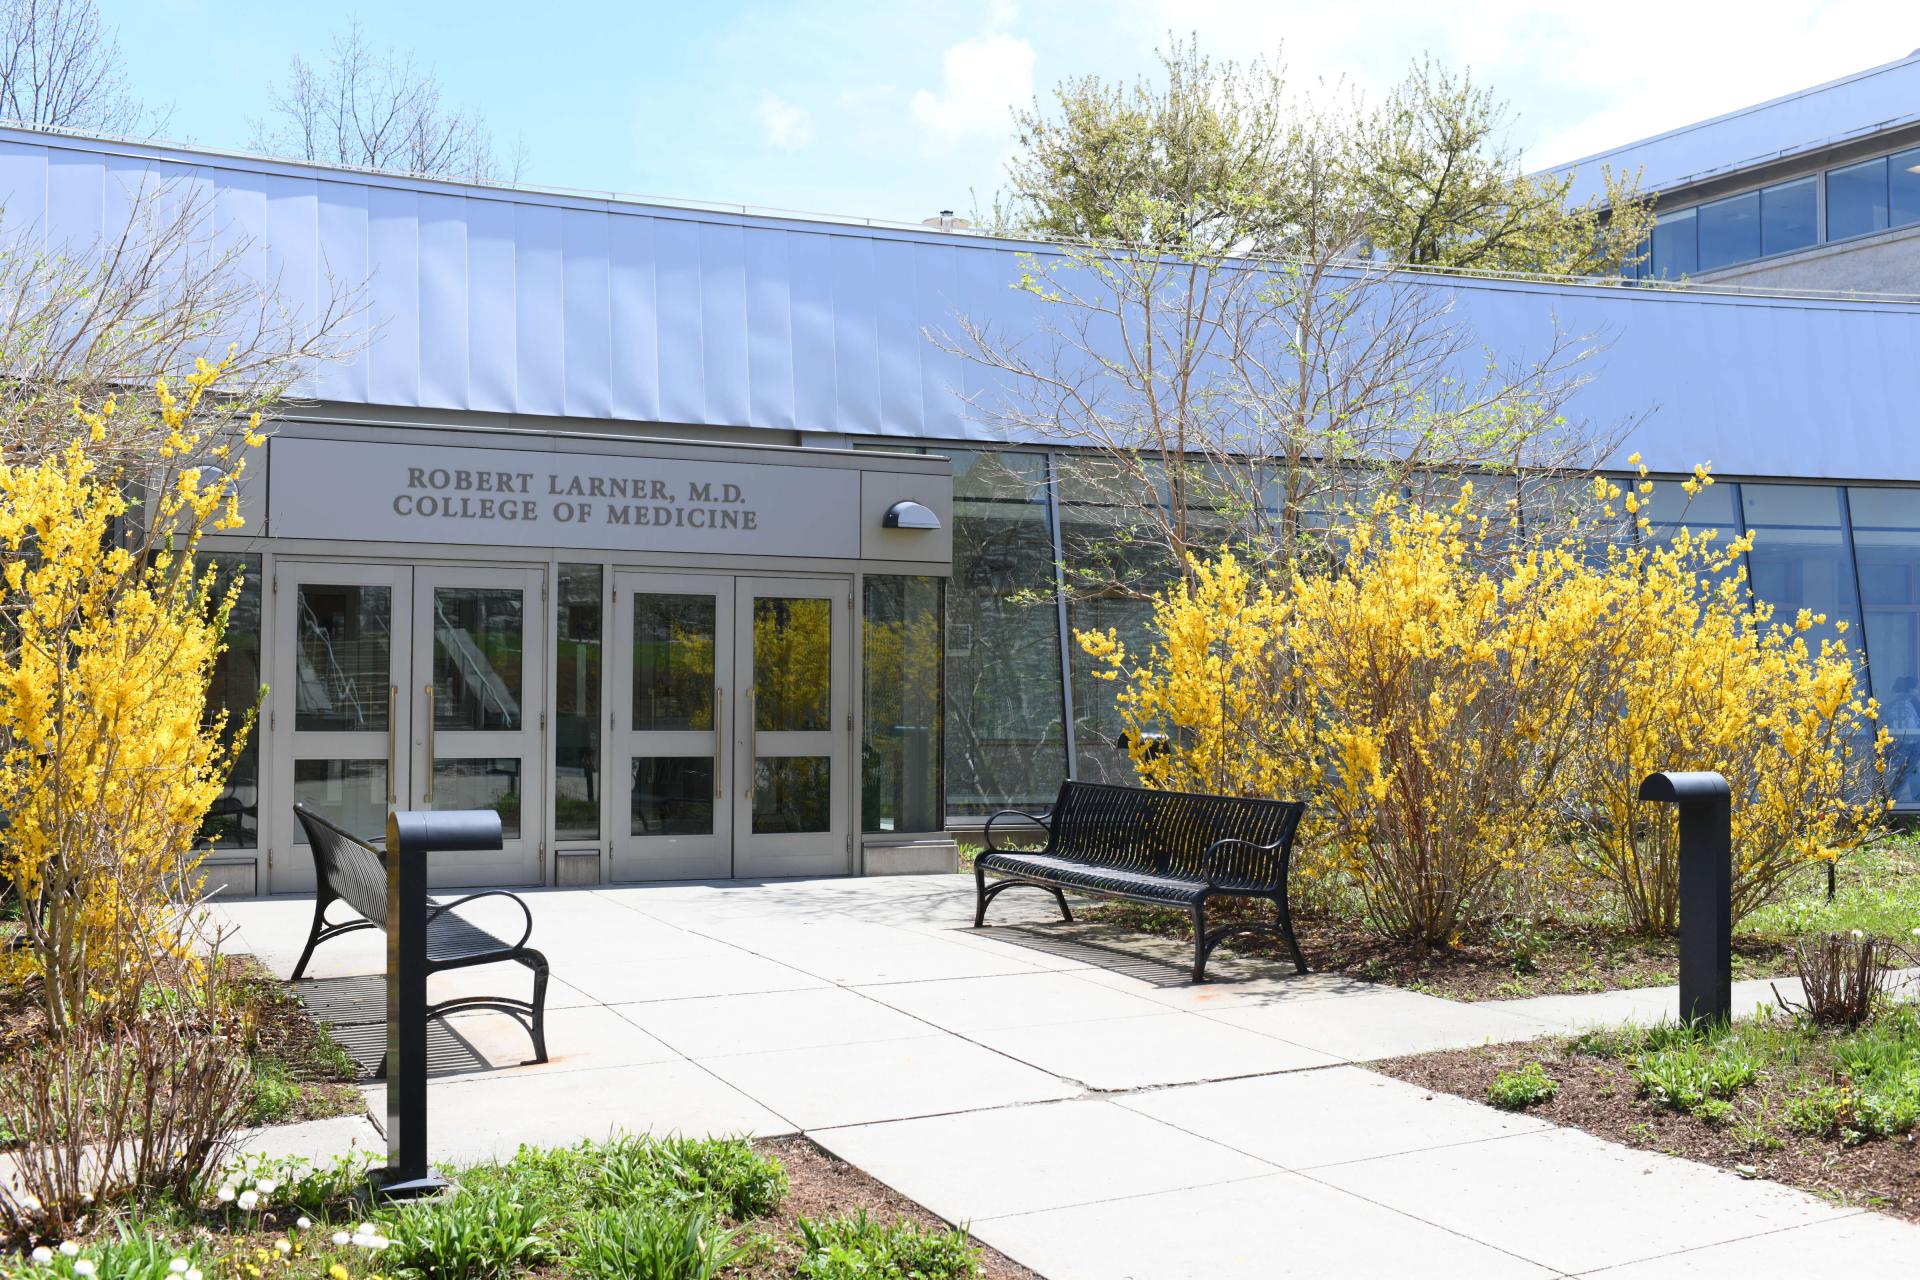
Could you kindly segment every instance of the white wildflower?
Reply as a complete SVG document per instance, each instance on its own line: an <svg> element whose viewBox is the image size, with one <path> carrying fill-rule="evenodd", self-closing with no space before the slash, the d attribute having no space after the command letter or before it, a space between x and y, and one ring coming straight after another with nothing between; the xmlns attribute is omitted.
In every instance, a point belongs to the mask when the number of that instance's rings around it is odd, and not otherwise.
<svg viewBox="0 0 1920 1280"><path fill-rule="evenodd" d="M271 1195L277 1188L277 1183L270 1179L264 1179L256 1182L256 1189L260 1195L265 1196Z"/></svg>
<svg viewBox="0 0 1920 1280"><path fill-rule="evenodd" d="M371 1236L378 1233L378 1227L373 1222L362 1222L355 1227L354 1234Z"/></svg>
<svg viewBox="0 0 1920 1280"><path fill-rule="evenodd" d="M82 1277L92 1277L96 1271L96 1265L90 1260L82 1258L77 1260L72 1264L75 1274Z"/></svg>
<svg viewBox="0 0 1920 1280"><path fill-rule="evenodd" d="M178 1275L183 1274L189 1269L189 1262L184 1258L176 1257L169 1262L169 1271L174 1274Z"/></svg>
<svg viewBox="0 0 1920 1280"><path fill-rule="evenodd" d="M33 1249L30 1256L33 1262L42 1265L50 1263L53 1257L53 1251L45 1246L40 1246Z"/></svg>
<svg viewBox="0 0 1920 1280"><path fill-rule="evenodd" d="M296 1222L297 1229L305 1230L310 1229L312 1225L311 1219L303 1215L298 1218Z"/></svg>
<svg viewBox="0 0 1920 1280"><path fill-rule="evenodd" d="M344 1231L336 1231L331 1238L331 1242L336 1246L346 1246L349 1242L349 1235Z"/></svg>
<svg viewBox="0 0 1920 1280"><path fill-rule="evenodd" d="M183 1276L183 1280L203 1280L202 1272L198 1269L190 1268Z"/></svg>
<svg viewBox="0 0 1920 1280"><path fill-rule="evenodd" d="M289 1254L292 1249L292 1245L290 1241L284 1238L275 1241L274 1247L276 1251L283 1255Z"/></svg>
<svg viewBox="0 0 1920 1280"><path fill-rule="evenodd" d="M248 1190L238 1193L237 1204L241 1210L249 1212L255 1209L259 1201L259 1196L257 1192L252 1190Z"/></svg>
<svg viewBox="0 0 1920 1280"><path fill-rule="evenodd" d="M230 1185L222 1185L217 1192L217 1199L222 1203L230 1203L234 1201L236 1197L235 1189Z"/></svg>
<svg viewBox="0 0 1920 1280"><path fill-rule="evenodd" d="M59 1252L64 1256L70 1258L75 1257L79 1254L80 1250L78 1245L71 1241L66 1241L61 1243L58 1247Z"/></svg>

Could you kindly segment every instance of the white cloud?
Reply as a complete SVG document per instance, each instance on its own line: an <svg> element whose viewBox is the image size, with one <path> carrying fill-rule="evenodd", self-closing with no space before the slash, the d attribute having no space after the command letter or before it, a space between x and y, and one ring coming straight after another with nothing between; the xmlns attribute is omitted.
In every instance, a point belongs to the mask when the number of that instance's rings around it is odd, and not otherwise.
<svg viewBox="0 0 1920 1280"><path fill-rule="evenodd" d="M1035 54L1029 41L1004 34L992 34L957 43L946 50L943 62L943 87L938 94L924 89L914 94L910 104L914 118L934 134L948 140L985 136L1004 136L1009 130L1009 110L1032 97Z"/></svg>
<svg viewBox="0 0 1920 1280"><path fill-rule="evenodd" d="M813 141L814 129L811 115L805 108L787 101L768 91L762 96L755 113L765 132L766 139L773 147L790 151L805 148Z"/></svg>

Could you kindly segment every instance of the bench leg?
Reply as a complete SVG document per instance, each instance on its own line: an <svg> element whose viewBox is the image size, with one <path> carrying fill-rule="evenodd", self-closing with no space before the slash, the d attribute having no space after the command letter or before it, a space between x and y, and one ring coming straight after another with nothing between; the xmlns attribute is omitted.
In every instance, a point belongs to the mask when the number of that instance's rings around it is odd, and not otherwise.
<svg viewBox="0 0 1920 1280"><path fill-rule="evenodd" d="M1025 880L1007 879L999 880L990 885L986 883L983 870L976 864L977 900L974 928L983 927L986 907L998 894L1013 887L1028 886L1044 889L1054 896L1062 914L1063 922L1072 923L1074 916L1062 890L1058 887Z"/></svg>
<svg viewBox="0 0 1920 1280"><path fill-rule="evenodd" d="M544 1032L544 1003L549 977L548 966L543 956L533 971L532 1018L529 1029L536 1055L531 1062L538 1064L548 1062L548 1055Z"/></svg>
<svg viewBox="0 0 1920 1280"><path fill-rule="evenodd" d="M1293 957L1297 974L1304 975L1308 973L1308 966L1296 936L1291 918L1288 902L1283 896L1275 899L1278 927Z"/></svg>
<svg viewBox="0 0 1920 1280"><path fill-rule="evenodd" d="M1192 922L1195 939L1195 951L1191 977L1193 983L1197 984L1205 982L1205 965L1212 947L1217 941L1210 942L1207 937L1205 922L1205 899L1193 903L1192 912Z"/></svg>
<svg viewBox="0 0 1920 1280"><path fill-rule="evenodd" d="M296 982L301 979L326 925L325 912L329 902L323 893L317 892L313 924L304 949L290 977L290 982Z"/></svg>

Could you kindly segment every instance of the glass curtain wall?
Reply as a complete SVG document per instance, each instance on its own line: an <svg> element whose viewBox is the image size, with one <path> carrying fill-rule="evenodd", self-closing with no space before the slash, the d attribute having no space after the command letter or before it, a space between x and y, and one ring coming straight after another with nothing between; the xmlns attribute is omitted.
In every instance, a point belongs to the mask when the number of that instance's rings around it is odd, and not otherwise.
<svg viewBox="0 0 1920 1280"><path fill-rule="evenodd" d="M1054 540L1046 457L1040 454L952 449L954 504L953 573L947 590L946 753L947 813L981 817L1002 808L1046 807L1066 771L1066 737Z"/></svg>
<svg viewBox="0 0 1920 1280"><path fill-rule="evenodd" d="M222 712L226 713L228 739L257 708L263 685L261 662L261 557L256 554L208 553L200 558L214 567L217 575L209 599L210 606L223 602L238 576L241 584L223 635L224 651L215 658L205 709L209 723ZM251 849L259 847L259 726L251 726L225 785L204 818L201 837L220 849Z"/></svg>
<svg viewBox="0 0 1920 1280"><path fill-rule="evenodd" d="M558 569L555 719L555 770L553 790L556 840L563 841L593 841L600 836L601 780L600 740L602 659L603 569L600 565L562 564Z"/></svg>
<svg viewBox="0 0 1920 1280"><path fill-rule="evenodd" d="M1880 705L1883 723L1893 737L1888 771L1896 804L1920 804L1920 490L1854 487L1847 490L1864 618L1863 634L1872 693Z"/></svg>
<svg viewBox="0 0 1920 1280"><path fill-rule="evenodd" d="M911 833L941 831L945 815L940 768L944 671L942 628L944 581L938 577L869 575L865 580L862 645L863 670L862 829L867 832Z"/></svg>
<svg viewBox="0 0 1920 1280"><path fill-rule="evenodd" d="M1749 557L1754 595L1773 606L1776 622L1792 622L1803 608L1826 619L1807 632L1809 648L1816 650L1820 641L1841 635L1837 623L1846 622L1848 648L1859 655L1859 601L1853 563L1846 537L1844 497L1839 487L1765 483L1741 485L1739 496L1746 528L1756 535Z"/></svg>

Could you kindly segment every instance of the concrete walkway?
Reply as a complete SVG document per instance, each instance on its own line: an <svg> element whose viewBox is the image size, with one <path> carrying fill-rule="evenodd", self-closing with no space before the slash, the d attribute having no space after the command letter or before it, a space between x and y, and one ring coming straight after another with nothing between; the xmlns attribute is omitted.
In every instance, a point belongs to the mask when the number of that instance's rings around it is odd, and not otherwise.
<svg viewBox="0 0 1920 1280"><path fill-rule="evenodd" d="M511 1020L484 1012L455 1019L459 1063L430 1085L435 1159L509 1156L520 1143L560 1144L622 1131L771 1135L800 1132L1053 1280L1175 1280L1185 1277L1703 1277L1897 1274L1920 1265L1920 1227L1413 1087L1354 1065L1406 1053L1560 1034L1585 1023L1651 1018L1677 1003L1671 990L1468 1005L1326 975L1298 977L1223 955L1213 984L1188 986L1176 948L1131 934L1054 924L1040 894L1002 896L993 930L971 931L972 881L945 877L676 885L530 893L537 945L550 957L549 1064L523 1068L527 1038ZM251 951L284 976L296 958L312 913L310 899L228 903L232 950ZM325 945L312 966L319 998L383 967L382 938L369 930ZM321 1152L378 1139L369 1123L351 1120L258 1135L272 1149ZM504 968L440 975L433 997L525 980ZM1763 983L1742 985L1737 1008L1766 997Z"/></svg>

